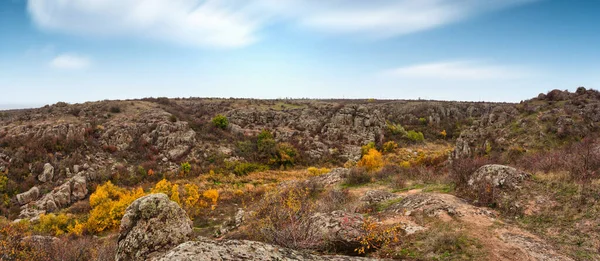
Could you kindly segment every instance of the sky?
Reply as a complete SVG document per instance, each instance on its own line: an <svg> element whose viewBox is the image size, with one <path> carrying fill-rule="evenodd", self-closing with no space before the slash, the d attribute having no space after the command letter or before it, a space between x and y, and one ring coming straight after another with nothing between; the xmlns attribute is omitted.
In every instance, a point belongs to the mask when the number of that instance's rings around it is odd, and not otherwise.
<svg viewBox="0 0 600 261"><path fill-rule="evenodd" d="M417 99L518 102L553 89L600 88L600 0L368 0L25 0L0 0L0 109L41 106L61 101L73 103L109 99L128 99L148 97L342 98Z"/></svg>

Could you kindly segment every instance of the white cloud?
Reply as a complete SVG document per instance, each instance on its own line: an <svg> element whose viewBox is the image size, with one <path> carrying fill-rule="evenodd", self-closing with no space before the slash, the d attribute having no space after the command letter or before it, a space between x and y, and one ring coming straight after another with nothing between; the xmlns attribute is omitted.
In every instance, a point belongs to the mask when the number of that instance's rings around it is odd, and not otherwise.
<svg viewBox="0 0 600 261"><path fill-rule="evenodd" d="M58 1L36 0L28 0L28 10L35 23L40 27L47 30L95 36L139 36L183 44L193 45L235 47L249 44L257 40L256 32L262 18L257 16L252 6L239 0L85 0L62 0Z"/></svg>
<svg viewBox="0 0 600 261"><path fill-rule="evenodd" d="M439 62L413 65L404 67L396 68L383 73L387 75L401 78L422 79L462 80L487 80L510 79L516 79L526 77L532 74L528 69L515 66L505 66L489 64L479 62L465 61L452 61L450 62Z"/></svg>
<svg viewBox="0 0 600 261"><path fill-rule="evenodd" d="M196 46L239 47L259 41L259 32L263 28L274 23L291 23L318 30L333 33L348 33L371 38L382 38L412 33L430 29L452 23L483 13L538 0L379 0L359 1L337 0L208 0L80 0L28 0L28 10L34 22L43 29L77 34L100 36L139 36L171 42Z"/></svg>
<svg viewBox="0 0 600 261"><path fill-rule="evenodd" d="M61 69L71 69L69 70L83 69L87 68L91 65L91 61L87 57L81 56L74 54L63 54L56 57L50 62L50 66L54 68Z"/></svg>
<svg viewBox="0 0 600 261"><path fill-rule="evenodd" d="M260 0L277 13L292 19L304 26L331 33L349 33L368 37L383 38L407 34L422 31L457 22L483 13L537 1L537 0L404 0L377 0L361 1L331 0L327 1L317 0Z"/></svg>

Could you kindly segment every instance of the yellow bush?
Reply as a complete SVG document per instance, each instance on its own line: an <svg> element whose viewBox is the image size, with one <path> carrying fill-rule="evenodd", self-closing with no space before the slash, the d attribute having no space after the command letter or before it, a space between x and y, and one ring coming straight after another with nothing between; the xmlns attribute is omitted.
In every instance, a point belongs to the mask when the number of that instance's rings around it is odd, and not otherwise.
<svg viewBox="0 0 600 261"><path fill-rule="evenodd" d="M68 233L72 235L81 236L83 233L85 226L84 224L80 223L77 221L75 221L75 223L71 225L70 224L67 228Z"/></svg>
<svg viewBox="0 0 600 261"><path fill-rule="evenodd" d="M383 158L381 153L375 149L370 149L367 154L363 156L359 162L358 161L357 166L366 168L369 171L373 171L378 169L382 167L383 165Z"/></svg>
<svg viewBox="0 0 600 261"><path fill-rule="evenodd" d="M179 205L181 206L181 203L179 195L179 186L176 184L172 186L171 190L171 194L170 199L175 202Z"/></svg>
<svg viewBox="0 0 600 261"><path fill-rule="evenodd" d="M442 130L440 133L440 135L444 140L447 136L447 134L446 130Z"/></svg>
<svg viewBox="0 0 600 261"><path fill-rule="evenodd" d="M49 233L55 236L59 236L68 232L68 227L76 222L65 214L57 214L59 215L51 214L41 214L40 217L39 223L35 226L35 230L39 232L45 233Z"/></svg>
<svg viewBox="0 0 600 261"><path fill-rule="evenodd" d="M203 192L203 197L209 200L212 205L211 206L212 209L214 210L216 207L219 196L219 194L217 190L215 189L210 189Z"/></svg>
<svg viewBox="0 0 600 261"><path fill-rule="evenodd" d="M369 142L369 143L361 147L361 155L366 155L371 149L375 149L375 143L373 142Z"/></svg>
<svg viewBox="0 0 600 261"><path fill-rule="evenodd" d="M399 238L402 234L402 225L384 226L376 222L369 218L367 218L363 224L363 229L365 233L358 238L362 246L354 250L359 254L365 254L367 251L380 249L394 243L399 243Z"/></svg>
<svg viewBox="0 0 600 261"><path fill-rule="evenodd" d="M171 196L172 192L172 183L168 181L165 178L157 183L151 191L151 193L163 193L169 196Z"/></svg>
<svg viewBox="0 0 600 261"><path fill-rule="evenodd" d="M323 168L309 167L307 170L310 175L315 176L325 174L330 172L330 169L326 168Z"/></svg>
<svg viewBox="0 0 600 261"><path fill-rule="evenodd" d="M90 196L90 205L92 209L86 224L88 231L96 233L115 228L120 225L120 221L127 207L135 200L140 197L144 196L144 191L140 188L129 191L125 189L117 187L109 181L104 184L97 187L96 191Z"/></svg>
<svg viewBox="0 0 600 261"><path fill-rule="evenodd" d="M401 166L399 167L405 168L409 168L411 167L411 163L408 161L402 161L399 165Z"/></svg>
<svg viewBox="0 0 600 261"><path fill-rule="evenodd" d="M389 142L384 143L383 147L383 151L387 153L392 152L398 147L398 144L396 142L392 141L387 141Z"/></svg>

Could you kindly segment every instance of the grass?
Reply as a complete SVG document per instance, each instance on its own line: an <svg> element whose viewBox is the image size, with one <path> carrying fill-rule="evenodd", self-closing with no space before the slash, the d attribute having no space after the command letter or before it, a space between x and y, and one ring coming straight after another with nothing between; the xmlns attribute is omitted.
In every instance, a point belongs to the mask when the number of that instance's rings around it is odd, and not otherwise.
<svg viewBox="0 0 600 261"><path fill-rule="evenodd" d="M381 212L386 210L387 209L391 206L402 201L404 199L402 198L395 198L397 199L393 199L386 201L378 203L376 207L375 208L377 212Z"/></svg>
<svg viewBox="0 0 600 261"><path fill-rule="evenodd" d="M386 251L395 252L392 257L402 259L431 260L482 260L486 255L483 246L477 239L470 236L461 228L461 224L453 222L447 223L439 221L433 221L429 226L428 230L410 236L402 241L401 245L393 250L390 249Z"/></svg>

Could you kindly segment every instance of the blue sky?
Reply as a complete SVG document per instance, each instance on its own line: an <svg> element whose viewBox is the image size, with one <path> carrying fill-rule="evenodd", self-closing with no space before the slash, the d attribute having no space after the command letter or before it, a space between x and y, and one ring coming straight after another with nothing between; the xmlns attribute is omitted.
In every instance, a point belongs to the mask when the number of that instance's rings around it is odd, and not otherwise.
<svg viewBox="0 0 600 261"><path fill-rule="evenodd" d="M62 101L73 102L165 96L169 97L336 98L361 98L520 101L555 88L574 90L577 86L600 89L600 1L526 0L376 0L365 1L337 0L56 0L0 0L0 107L38 106Z"/></svg>

